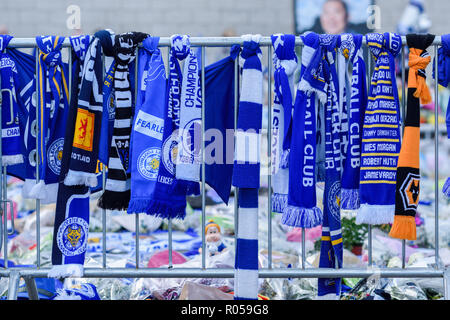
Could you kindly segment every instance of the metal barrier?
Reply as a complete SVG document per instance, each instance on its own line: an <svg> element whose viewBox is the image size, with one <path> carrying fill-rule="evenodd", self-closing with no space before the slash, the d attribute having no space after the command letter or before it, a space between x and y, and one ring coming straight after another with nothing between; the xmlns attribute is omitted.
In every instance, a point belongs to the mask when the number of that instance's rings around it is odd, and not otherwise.
<svg viewBox="0 0 450 320"><path fill-rule="evenodd" d="M268 176L268 267L259 269L259 278L331 278L342 277L365 278L376 275L382 278L443 278L445 299L450 299L450 269L444 268L439 258L439 216L438 155L439 151L438 136L438 108L435 108L435 123L434 128L435 150L435 265L431 268L406 268L405 240L402 241L402 268L377 268L373 266L372 228L369 224L368 231L368 265L366 269L358 269L344 268L340 269L318 268L306 268L305 228L302 232L301 268L274 268L272 261L272 224L271 205L271 174L269 169ZM168 268L140 268L139 263L139 214L135 215L136 238L135 238L136 254L135 258L136 268L106 268L106 210L102 210L103 258L102 268L85 268L84 278L224 278L234 278L234 269L206 268L205 257L205 235L202 231L202 251L201 268L174 268L172 262L172 221L168 219L168 239L169 261ZM1 198L3 218L0 228L0 250L3 243L3 257L5 261L5 267L0 270L0 277L9 277L8 299L12 300L17 299L20 278L24 279L30 299L38 300L35 278L46 278L49 269L41 267L40 246L40 200L36 200L36 268L8 268L8 240L7 211L7 203L12 210L12 202L7 200L6 178L6 167L4 167L1 177ZM230 47L236 44L243 45L243 40L239 37L190 37L191 46L201 48L202 57L205 57L206 47ZM268 118L267 145L268 167L271 167L271 134L272 83L269 75L268 80ZM37 48L35 38L13 38L7 47L14 48ZM205 166L202 166L202 194L201 230L205 230L206 218ZM261 37L260 47L266 47L268 72L272 75L272 45L270 37ZM402 37L403 48L401 53L402 75L402 97L406 97L405 70L405 53L406 37ZM205 152L204 125L205 113L204 100L202 100L202 160L205 164ZM235 196L234 203L234 226L236 231L239 226L237 219L237 189L233 187ZM238 77L239 56L235 61L234 69L235 73L235 93L237 93L239 88ZM202 58L201 68L202 90L202 96L205 96L204 78L205 74L205 59ZM159 47L170 48L170 37L160 37ZM437 36L433 42L434 52L437 58L441 37ZM369 81L372 58L368 51L366 59ZM62 47L68 48L69 54L69 63L71 66L70 44L67 37ZM438 103L438 84L435 80L434 92L436 106ZM238 95L235 94L235 127L236 123L238 103ZM405 114L406 102L402 99L401 109L402 119ZM296 46L301 47L302 43L301 38L296 37ZM39 182L39 169L36 165L36 182ZM437 73L438 64L435 58L433 67ZM105 170L103 166L103 187L105 184ZM0 129L0 159L1 157L1 133ZM69 71L70 82L72 70L70 66ZM136 54L136 65L139 62ZM135 80L137 81L137 66ZM39 162L39 154L36 161ZM140 50L138 46L136 53ZM12 224L14 229L14 220Z"/></svg>

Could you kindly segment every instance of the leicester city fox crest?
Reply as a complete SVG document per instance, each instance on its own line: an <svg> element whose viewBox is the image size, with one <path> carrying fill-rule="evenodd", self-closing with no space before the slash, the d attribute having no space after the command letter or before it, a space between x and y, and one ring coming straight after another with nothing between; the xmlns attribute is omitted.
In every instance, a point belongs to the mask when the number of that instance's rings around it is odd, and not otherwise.
<svg viewBox="0 0 450 320"><path fill-rule="evenodd" d="M60 226L58 230L57 237L57 243L58 247L62 253L66 256L73 256L78 255L85 252L87 244L88 230L89 227L87 221L79 217L72 217L65 220Z"/></svg>

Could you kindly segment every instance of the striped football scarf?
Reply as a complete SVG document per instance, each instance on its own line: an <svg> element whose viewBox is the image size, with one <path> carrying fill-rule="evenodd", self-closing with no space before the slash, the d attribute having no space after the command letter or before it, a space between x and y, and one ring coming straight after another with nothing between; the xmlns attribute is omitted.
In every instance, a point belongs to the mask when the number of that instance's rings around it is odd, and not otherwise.
<svg viewBox="0 0 450 320"><path fill-rule="evenodd" d="M298 64L295 52L295 35L276 34L271 36L272 44L274 51L273 55L274 75L274 100L272 114L272 152L271 156L272 186L273 190L272 199L272 210L281 214L287 205L288 197L288 183L289 175L288 162L282 166L281 159L289 159L289 155L293 101L293 77Z"/></svg>
<svg viewBox="0 0 450 320"><path fill-rule="evenodd" d="M419 158L420 140L420 104L430 104L432 100L429 89L426 83L426 74L425 69L431 60L429 53L425 50L433 43L435 35L420 35L410 34L406 36L409 49L409 63L407 109L402 144L398 161L397 174L396 191L395 214L393 224L389 234L391 237L408 240L416 240L416 226L415 217L419 201L420 183Z"/></svg>
<svg viewBox="0 0 450 320"><path fill-rule="evenodd" d="M339 64L339 75L341 114L349 120L346 123L346 129L341 131L341 146L345 145L347 147L342 148L343 156L343 168L341 196L341 210L356 210L360 207L359 194L359 187L361 142L362 130L365 108L367 104L367 94L366 69L363 57L362 42L362 35L344 34L338 38L338 44L340 56L346 59ZM353 69L351 79L348 75L348 67L351 62ZM342 134L345 131L346 135Z"/></svg>
<svg viewBox="0 0 450 320"><path fill-rule="evenodd" d="M261 60L261 50L259 46L261 35L242 35L244 42L239 62L242 69L242 81L237 122L235 153L232 182L234 186L239 188L238 207L238 218L240 227L237 231L237 236L234 283L235 283L234 299L238 300L245 299L257 300L258 290L258 190L260 186L260 133L262 122L263 78Z"/></svg>
<svg viewBox="0 0 450 320"><path fill-rule="evenodd" d="M189 36L185 35L179 40L174 43L175 46L184 46L188 52L188 56L185 59L183 72L180 102L180 123L179 146L176 167L176 178L180 180L195 181L200 181L201 152L202 122L202 105L201 88L199 68L199 62L197 58L196 53L190 46Z"/></svg>
<svg viewBox="0 0 450 320"><path fill-rule="evenodd" d="M438 76L435 75L435 68L433 68L433 77L438 78L439 84L447 88L450 81L450 34L441 36L441 42L442 46L438 50ZM447 105L446 118L447 135L450 140L450 98ZM450 176L444 184L442 191L446 197L450 199Z"/></svg>
<svg viewBox="0 0 450 320"><path fill-rule="evenodd" d="M341 183L342 169L341 165L342 161L341 136L341 112L338 99L339 95L339 90L338 77L335 64L337 36L320 36L320 43L326 50L326 54L323 65L323 71L324 79L327 84L327 101L324 108L325 128L325 154L326 164L325 185L323 201L323 217L322 232L319 268L342 268L343 260L343 251L341 225L340 206ZM328 299L328 297L339 298L341 287L341 279L337 278L327 279L321 277L318 281L318 299Z"/></svg>
<svg viewBox="0 0 450 320"><path fill-rule="evenodd" d="M83 77L83 65L87 50L89 48L90 36L76 36L69 38L73 49L71 52L73 59L71 91L71 99L65 132L63 152L61 162L61 169L55 213L55 218L53 234L52 257L52 268L48 273L48 277L56 278L73 277L82 277L84 273L84 264L89 228L89 198L90 194L88 186L82 185L68 186L63 183L68 171L73 148L72 144L75 131L79 93Z"/></svg>
<svg viewBox="0 0 450 320"><path fill-rule="evenodd" d="M64 141L64 134L68 108L68 84L67 77L68 71L62 61L61 54L61 49L65 38L56 36L37 36L36 42L39 49L37 85L38 90L37 117L38 119L36 128L38 137L37 152L39 156L39 173L40 181L36 184L33 180L33 184L30 190L26 180L23 190L26 198L30 198L41 199L42 203L52 203L56 202L58 182L61 166L61 157Z"/></svg>
<svg viewBox="0 0 450 320"><path fill-rule="evenodd" d="M115 101L116 101L114 125L110 148L108 166L108 175L104 192L98 202L98 206L103 209L116 210L126 210L130 200L130 173L129 160L130 141L133 111L132 105L133 101L129 72L129 65L135 58L135 50L139 43L143 41L148 35L144 33L136 32L128 32L116 36L114 46L115 62L116 62L114 78Z"/></svg>
<svg viewBox="0 0 450 320"><path fill-rule="evenodd" d="M372 76L367 107L365 113L363 131L360 176L360 207L356 219L357 224L385 224L393 222L395 207L395 191L397 162L400 149L400 134L399 103L395 72L395 58L401 50L402 40L398 34L391 33L377 34L373 33L365 36L369 47L376 62L374 72Z"/></svg>
<svg viewBox="0 0 450 320"><path fill-rule="evenodd" d="M1 125L2 133L1 137L2 141L2 166L8 166L23 163L24 161L22 153L22 141L19 124L18 107L17 97L19 97L18 86L19 77L15 62L11 58L9 54L5 51L10 41L14 37L7 35L0 35L0 64L2 99L1 112Z"/></svg>
<svg viewBox="0 0 450 320"><path fill-rule="evenodd" d="M323 73L315 74L323 70L325 50L319 43L319 35L311 32L302 36L303 42L301 76L297 89L297 93L295 101L292 128L292 134L289 157L289 183L288 202L283 211L282 223L293 227L312 228L322 224L322 212L316 205L315 161L316 147L316 113L315 96L325 97L328 86L325 82Z"/></svg>

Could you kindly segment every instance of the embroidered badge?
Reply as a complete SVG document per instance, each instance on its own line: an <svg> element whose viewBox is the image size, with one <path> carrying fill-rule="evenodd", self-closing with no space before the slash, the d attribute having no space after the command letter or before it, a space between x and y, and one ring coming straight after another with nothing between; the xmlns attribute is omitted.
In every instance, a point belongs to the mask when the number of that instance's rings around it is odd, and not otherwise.
<svg viewBox="0 0 450 320"><path fill-rule="evenodd" d="M89 227L87 223L84 219L77 217L72 217L65 220L60 226L58 230L57 237L57 245L61 252L66 256L75 256L85 252L87 244L88 229Z"/></svg>
<svg viewBox="0 0 450 320"><path fill-rule="evenodd" d="M145 178L151 180L156 180L157 178L160 161L161 150L158 148L148 148L141 153L138 158L138 170L141 175Z"/></svg>
<svg viewBox="0 0 450 320"><path fill-rule="evenodd" d="M57 175L59 175L61 168L61 163L63 152L64 142L64 138L59 138L51 144L47 152L47 156L48 164L49 168Z"/></svg>
<svg viewBox="0 0 450 320"><path fill-rule="evenodd" d="M413 210L417 209L418 204L419 200L420 182L420 175L414 174L409 172L407 176L400 188L400 192L402 199L405 211L413 209Z"/></svg>
<svg viewBox="0 0 450 320"><path fill-rule="evenodd" d="M95 115L92 113L86 110L78 108L74 138L73 142L73 146L87 151L92 151L93 147L93 134Z"/></svg>

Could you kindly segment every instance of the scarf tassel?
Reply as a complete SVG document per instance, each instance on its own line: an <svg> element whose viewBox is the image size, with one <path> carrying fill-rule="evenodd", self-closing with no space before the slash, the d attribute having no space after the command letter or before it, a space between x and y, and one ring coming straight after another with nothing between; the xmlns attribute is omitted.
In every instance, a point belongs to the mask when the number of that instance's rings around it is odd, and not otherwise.
<svg viewBox="0 0 450 320"><path fill-rule="evenodd" d="M149 200L148 208L146 212L151 212L153 216L162 218L177 219L184 219L186 214L186 206L185 204L174 206L174 202L166 202L159 200L155 200L151 199L153 200Z"/></svg>
<svg viewBox="0 0 450 320"><path fill-rule="evenodd" d="M341 189L341 210L357 210L360 206L359 189Z"/></svg>
<svg viewBox="0 0 450 320"><path fill-rule="evenodd" d="M395 209L395 205L370 205L362 204L359 209L358 214L356 218L356 224L363 224L380 225L388 223L393 223Z"/></svg>
<svg viewBox="0 0 450 320"><path fill-rule="evenodd" d="M323 215L321 210L317 207L307 208L303 208L292 206L288 206L283 210L282 222L283 224L294 227L313 228L317 226L322 224L323 220Z"/></svg>
<svg viewBox="0 0 450 320"><path fill-rule="evenodd" d="M13 165L23 163L23 158L22 154L17 154L19 155L3 155L2 158L2 165L5 166Z"/></svg>
<svg viewBox="0 0 450 320"><path fill-rule="evenodd" d="M275 212L283 212L284 208L286 208L288 203L288 195L286 194L285 194L276 193L272 194L272 211Z"/></svg>
<svg viewBox="0 0 450 320"><path fill-rule="evenodd" d="M98 202L98 206L103 209L114 210L127 210L129 202L130 202L130 190L127 190L123 192L118 192L107 190L105 190L103 194L99 199Z"/></svg>
<svg viewBox="0 0 450 320"><path fill-rule="evenodd" d="M84 270L83 265L77 264L66 264L64 265L54 265L51 267L53 268L48 271L47 277L52 278L62 278L71 277L78 278L83 277L84 273Z"/></svg>
<svg viewBox="0 0 450 320"><path fill-rule="evenodd" d="M68 174L64 180L64 184L68 186L85 185L93 188L97 187L98 183L98 180L96 174L89 173L80 171L76 172L69 170Z"/></svg>
<svg viewBox="0 0 450 320"><path fill-rule="evenodd" d="M394 217L394 221L390 231L389 236L395 238L411 240L416 240L416 226L415 217L411 216L397 215Z"/></svg>
<svg viewBox="0 0 450 320"><path fill-rule="evenodd" d="M450 178L447 178L446 182L445 183L443 188L443 192L446 197L450 198Z"/></svg>

